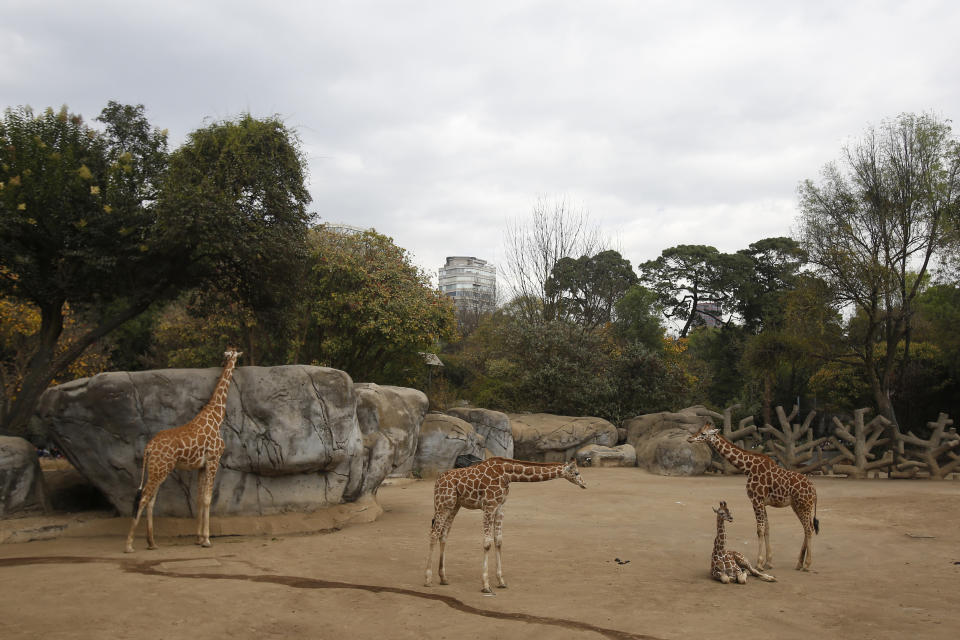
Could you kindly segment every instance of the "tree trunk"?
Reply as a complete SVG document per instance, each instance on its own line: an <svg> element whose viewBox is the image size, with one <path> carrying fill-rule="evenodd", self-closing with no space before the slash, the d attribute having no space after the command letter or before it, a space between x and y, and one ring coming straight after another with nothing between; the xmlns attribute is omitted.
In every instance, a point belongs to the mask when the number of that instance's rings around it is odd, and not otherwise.
<svg viewBox="0 0 960 640"><path fill-rule="evenodd" d="M40 307L41 321L39 344L36 351L30 359L27 369L28 373L24 378L16 398L11 405L9 413L5 414L0 429L3 433L20 435L26 432L27 424L39 397L53 379L55 372L51 372L51 364L54 358L56 346L63 329L63 300Z"/></svg>
<svg viewBox="0 0 960 640"><path fill-rule="evenodd" d="M6 433L20 435L26 432L27 425L35 410L40 397L57 375L75 361L92 344L129 320L143 313L153 303L151 298L138 301L116 315L104 321L99 325L79 338L62 353L57 356L56 348L63 329L63 303L41 307L41 317L40 346L30 361L27 374L15 401L13 402L9 413L3 417L0 423L0 433Z"/></svg>
<svg viewBox="0 0 960 640"><path fill-rule="evenodd" d="M772 406L773 392L772 375L768 373L764 373L763 405L762 412L764 425L772 424Z"/></svg>

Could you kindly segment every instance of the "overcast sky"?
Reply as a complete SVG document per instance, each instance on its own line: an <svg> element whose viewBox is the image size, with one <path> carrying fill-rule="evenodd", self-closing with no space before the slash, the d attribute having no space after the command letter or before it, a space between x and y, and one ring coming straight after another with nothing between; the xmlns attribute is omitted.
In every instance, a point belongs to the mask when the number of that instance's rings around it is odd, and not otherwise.
<svg viewBox="0 0 960 640"><path fill-rule="evenodd" d="M0 0L0 106L67 107L91 121L109 101L145 105L152 124L169 130L172 148L197 127L244 113L279 116L299 133L308 159L312 208L322 221L347 222L388 234L433 276L447 255L471 255L497 262L502 259L506 224L527 217L538 198L561 200L586 211L634 266L677 244L708 244L732 252L764 237L790 235L797 212L796 185L839 156L843 144L866 128L903 112L931 111L945 118L960 118L960 3L953 1L869 2L851 1L594 1L533 2L521 0L472 2L416 1L98 1Z"/></svg>

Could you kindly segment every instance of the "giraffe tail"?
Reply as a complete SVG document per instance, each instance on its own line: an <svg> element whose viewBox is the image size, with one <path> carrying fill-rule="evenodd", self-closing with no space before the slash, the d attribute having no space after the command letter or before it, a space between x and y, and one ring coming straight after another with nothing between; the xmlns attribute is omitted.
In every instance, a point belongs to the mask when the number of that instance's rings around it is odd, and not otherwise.
<svg viewBox="0 0 960 640"><path fill-rule="evenodd" d="M814 513L813 522L816 535L817 534L819 534L820 527L819 525L819 521L816 516L817 504L817 502L815 498L814 505Z"/></svg>

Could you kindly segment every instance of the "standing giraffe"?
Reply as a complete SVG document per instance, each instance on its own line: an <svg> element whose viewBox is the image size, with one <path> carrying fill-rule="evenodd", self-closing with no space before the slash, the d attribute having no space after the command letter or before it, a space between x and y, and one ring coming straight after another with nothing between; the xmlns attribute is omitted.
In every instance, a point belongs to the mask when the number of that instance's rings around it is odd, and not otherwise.
<svg viewBox="0 0 960 640"><path fill-rule="evenodd" d="M224 354L226 362L209 401L193 419L183 425L158 432L145 447L142 467L141 480L134 506L136 512L126 542L125 553L133 552L133 540L136 527L145 506L147 510L147 533L148 549L156 549L153 531L153 510L160 485L174 468L199 471L197 499L198 509L197 544L210 548L209 529L209 518L214 482L225 445L219 431L225 415L225 407L228 390L237 359L243 354L234 347L229 347ZM144 488L144 472L148 482Z"/></svg>
<svg viewBox="0 0 960 640"><path fill-rule="evenodd" d="M772 551L770 547L766 506L781 507L791 506L802 524L804 531L804 540L796 566L797 570L808 571L812 561L812 536L814 532L819 533L819 520L815 517L817 500L816 489L806 475L779 467L774 460L766 455L741 449L724 438L708 420L696 433L688 438L688 442L708 442L721 455L746 474L746 489L748 498L752 504L756 518L759 548L758 553L757 569L772 568Z"/></svg>
<svg viewBox="0 0 960 640"><path fill-rule="evenodd" d="M432 565L435 545L439 540L440 548L438 572L440 584L448 584L445 572L445 543L455 516L461 507L469 509L482 509L483 550L482 577L482 592L491 593L488 577L488 557L491 546L495 543L496 551L498 588L508 587L503 577L501 557L503 509L511 481L524 482L538 482L563 477L582 488L586 488L575 461L552 463L527 462L499 457L493 457L468 467L451 469L440 474L437 478L434 491L435 514L432 521L429 550L425 575L425 586L432 586Z"/></svg>
<svg viewBox="0 0 960 640"><path fill-rule="evenodd" d="M711 577L725 584L732 582L745 585L748 573L768 582L777 581L773 576L760 572L754 568L740 552L733 550L726 550L725 521L733 521L732 515L728 509L725 501L721 501L719 509L713 509L717 516L717 535L715 539L711 563Z"/></svg>

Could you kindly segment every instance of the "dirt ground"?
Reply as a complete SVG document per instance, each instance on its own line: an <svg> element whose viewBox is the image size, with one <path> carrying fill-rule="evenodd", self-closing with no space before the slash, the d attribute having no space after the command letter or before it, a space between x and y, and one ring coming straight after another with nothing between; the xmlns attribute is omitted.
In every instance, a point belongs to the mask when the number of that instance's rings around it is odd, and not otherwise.
<svg viewBox="0 0 960 640"><path fill-rule="evenodd" d="M584 469L587 491L563 481L512 485L504 523L504 572L509 588L487 597L480 592L480 520L478 512L460 511L447 546L449 586L422 587L432 506L432 481L400 481L381 488L378 498L385 512L373 523L350 525L336 532L300 535L220 536L209 550L194 546L191 539L164 534L165 520L158 520L160 550L147 551L141 529L135 555L122 554L127 519L111 518L104 535L71 538L68 527L55 539L0 545L0 634L4 638L292 638L349 639L440 638L640 638L676 639L713 637L756 638L958 638L960 629L960 481L814 479L819 495L820 535L814 539L812 572L794 570L803 535L791 509L770 509L776 582L726 586L708 578L709 559L716 528L712 507L725 498L736 520L728 526L728 545L756 560L755 524L742 477L665 478L634 469Z"/></svg>

